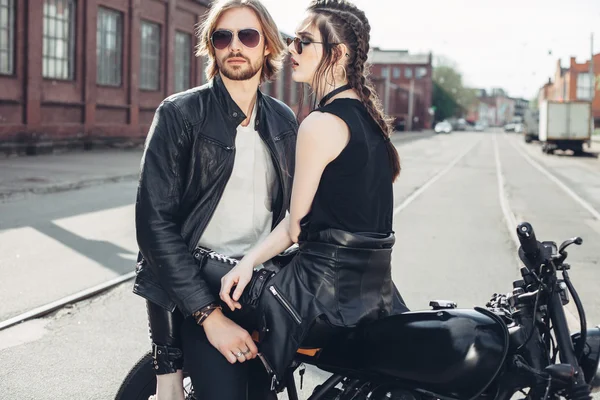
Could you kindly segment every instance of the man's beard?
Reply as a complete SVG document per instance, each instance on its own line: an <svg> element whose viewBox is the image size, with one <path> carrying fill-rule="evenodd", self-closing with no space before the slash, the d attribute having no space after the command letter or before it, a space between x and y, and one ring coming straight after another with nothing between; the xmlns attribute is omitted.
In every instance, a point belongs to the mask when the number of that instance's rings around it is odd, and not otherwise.
<svg viewBox="0 0 600 400"><path fill-rule="evenodd" d="M239 81L248 80L255 76L261 69L264 59L260 59L253 65L249 59L238 52L237 54L231 54L224 58L218 63L219 69L223 75L227 78L232 80ZM227 64L227 60L231 58L242 58L246 60L247 64L239 66L232 66Z"/></svg>

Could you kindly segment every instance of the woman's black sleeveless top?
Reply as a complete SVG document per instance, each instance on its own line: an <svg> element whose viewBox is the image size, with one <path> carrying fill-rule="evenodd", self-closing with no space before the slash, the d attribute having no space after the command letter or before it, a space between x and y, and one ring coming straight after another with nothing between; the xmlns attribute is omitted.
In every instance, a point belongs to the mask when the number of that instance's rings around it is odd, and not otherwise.
<svg viewBox="0 0 600 400"><path fill-rule="evenodd" d="M350 141L337 158L327 165L323 172L320 183L314 198L310 214L302 222L307 225L308 233L330 228L340 229L350 232L365 232L388 233L392 232L393 203L392 168L387 149L385 138L380 128L359 100L347 98L340 98L314 111L333 114L345 122L349 129Z"/></svg>

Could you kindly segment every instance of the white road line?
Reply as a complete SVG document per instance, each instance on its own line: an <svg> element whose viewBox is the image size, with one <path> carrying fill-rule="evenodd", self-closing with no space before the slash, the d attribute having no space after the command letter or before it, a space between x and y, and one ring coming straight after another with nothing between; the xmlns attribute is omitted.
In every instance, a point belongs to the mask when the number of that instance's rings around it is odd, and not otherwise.
<svg viewBox="0 0 600 400"><path fill-rule="evenodd" d="M463 158L482 140L480 139L468 148L451 162L444 168L434 175L431 179L421 186L410 195L399 205L394 209L394 216L405 208L424 192L434 183L449 171Z"/></svg>
<svg viewBox="0 0 600 400"><path fill-rule="evenodd" d="M600 212L597 210L590 204L578 195L558 178L554 175L546 168L537 162L528 154L524 152L512 143L512 141L507 138L507 142L530 164L558 186L568 195L592 215L595 219L600 221Z"/></svg>
<svg viewBox="0 0 600 400"><path fill-rule="evenodd" d="M516 250L521 246L516 233L517 222L514 214L510 208L510 204L505 191L505 180L502 171L502 165L500 160L496 134L493 137L494 150L496 162L496 167L498 182L498 189L502 211L507 225L510 236L513 241ZM572 301L563 307L569 329L572 333L580 329L580 325L576 308L573 301ZM521 267L521 262L515 250L514 254L517 261L517 266ZM514 145L513 148L517 149Z"/></svg>
<svg viewBox="0 0 600 400"><path fill-rule="evenodd" d="M514 214L510 209L508 197L505 191L505 179L502 170L502 165L500 159L496 133L493 136L493 143L496 167L496 171L498 186L499 199L504 219L507 225L507 228L511 238L517 249L519 248L520 244L516 232L517 222Z"/></svg>

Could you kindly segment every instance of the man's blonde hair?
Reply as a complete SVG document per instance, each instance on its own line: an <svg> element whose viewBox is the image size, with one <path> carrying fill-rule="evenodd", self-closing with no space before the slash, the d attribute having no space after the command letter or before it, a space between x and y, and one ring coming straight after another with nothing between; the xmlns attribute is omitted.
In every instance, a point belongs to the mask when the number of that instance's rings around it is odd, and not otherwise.
<svg viewBox="0 0 600 400"><path fill-rule="evenodd" d="M247 7L254 11L260 22L262 29L262 35L270 52L265 58L261 74L261 83L267 81L271 81L283 67L283 63L286 53L286 49L278 29L272 17L263 4L258 0L217 0L212 4L209 12L205 20L198 26L197 35L199 40L196 50L196 56L208 56L208 61L205 70L206 77L210 80L220 71L216 61L215 51L210 39L212 34L216 28L217 23L222 14L228 10L243 7Z"/></svg>

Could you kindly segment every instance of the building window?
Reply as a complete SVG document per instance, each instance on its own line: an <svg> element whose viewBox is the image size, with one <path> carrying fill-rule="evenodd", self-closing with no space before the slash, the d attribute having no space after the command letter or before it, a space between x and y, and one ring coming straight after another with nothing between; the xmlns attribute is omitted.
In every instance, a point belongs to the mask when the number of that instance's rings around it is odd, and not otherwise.
<svg viewBox="0 0 600 400"><path fill-rule="evenodd" d="M577 76L577 91L576 96L578 100L592 100L592 83L590 77L592 76L588 73L579 73Z"/></svg>
<svg viewBox="0 0 600 400"><path fill-rule="evenodd" d="M413 72L412 68L406 67L405 70L405 78L412 79L413 76Z"/></svg>
<svg viewBox="0 0 600 400"><path fill-rule="evenodd" d="M427 75L427 69L424 67L418 67L416 70L416 77L417 79L421 79Z"/></svg>
<svg viewBox="0 0 600 400"><path fill-rule="evenodd" d="M122 30L123 18L122 13L108 9L103 7L99 7L97 19L97 84L101 85L116 86L120 86L122 82Z"/></svg>
<svg viewBox="0 0 600 400"><path fill-rule="evenodd" d="M383 67L381 71L381 76L385 78L388 78L389 76L389 67Z"/></svg>
<svg viewBox="0 0 600 400"><path fill-rule="evenodd" d="M141 21L141 40L140 63L140 79L139 88L145 90L159 90L160 64L160 27L158 24L145 21Z"/></svg>
<svg viewBox="0 0 600 400"><path fill-rule="evenodd" d="M0 0L0 74L12 75L14 71L14 4L13 0Z"/></svg>
<svg viewBox="0 0 600 400"><path fill-rule="evenodd" d="M400 78L401 74L401 69L398 67L394 67L393 70L393 78L396 79Z"/></svg>
<svg viewBox="0 0 600 400"><path fill-rule="evenodd" d="M43 58L42 73L44 78L74 80L74 59L75 37L75 4L74 0L45 0L43 8Z"/></svg>
<svg viewBox="0 0 600 400"><path fill-rule="evenodd" d="M180 92L189 89L191 85L190 81L191 69L192 46L191 41L191 35L183 32L176 32L175 39L175 65L174 88L176 92Z"/></svg>

